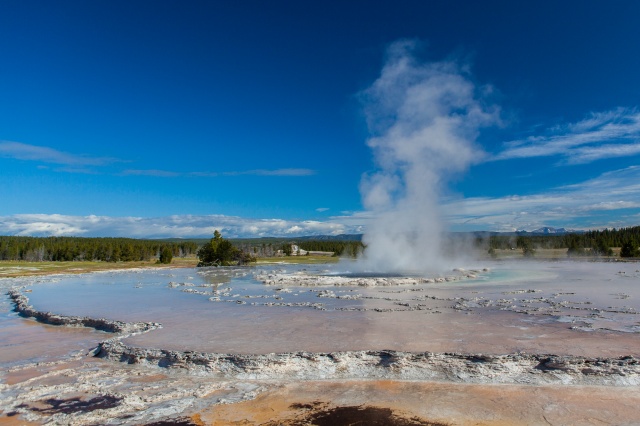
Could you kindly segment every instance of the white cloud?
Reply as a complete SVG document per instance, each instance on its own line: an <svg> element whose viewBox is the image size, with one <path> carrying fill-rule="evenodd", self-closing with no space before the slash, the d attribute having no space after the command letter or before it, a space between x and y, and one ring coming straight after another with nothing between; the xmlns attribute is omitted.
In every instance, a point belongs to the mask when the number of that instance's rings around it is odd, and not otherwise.
<svg viewBox="0 0 640 426"><path fill-rule="evenodd" d="M229 176L238 175L246 175L269 176L308 176L313 175L317 172L311 169L301 168L285 168L281 169L275 169L271 170L265 169L260 169L244 171L232 172L222 172L221 174Z"/></svg>
<svg viewBox="0 0 640 426"><path fill-rule="evenodd" d="M320 208L314 209L318 212L324 212L330 210L329 208L322 207Z"/></svg>
<svg viewBox="0 0 640 426"><path fill-rule="evenodd" d="M56 168L51 170L58 172L90 174L95 174L96 170L91 169L86 166L104 166L119 162L127 162L120 159L108 157L97 157L86 155L80 155L64 152L53 148L33 145L12 141L0 141L0 157L62 165L67 167ZM259 169L240 171L216 172L181 172L158 169L124 169L119 174L125 176L177 177L187 176L198 177L237 176L242 175L265 176L309 176L317 174L315 170L306 168L282 168L278 169ZM44 165L38 165L37 168L43 170L50 169Z"/></svg>
<svg viewBox="0 0 640 426"><path fill-rule="evenodd" d="M58 168L53 169L53 171L58 172L68 173L81 174L88 174L95 175L100 173L96 170L85 167L60 167Z"/></svg>
<svg viewBox="0 0 640 426"><path fill-rule="evenodd" d="M443 208L449 223L461 230L498 230L535 229L546 225L578 228L598 228L614 226L637 226L637 220L634 216L640 208L640 167L635 166L605 173L593 179L574 185L559 187L546 192L526 196L478 197L445 201ZM607 217L607 212L617 211L615 222Z"/></svg>
<svg viewBox="0 0 640 426"><path fill-rule="evenodd" d="M600 159L609 158L631 156L640 154L640 140L633 144L608 144L599 146L583 147L574 150L571 156L566 159L569 164L583 164L592 162Z"/></svg>
<svg viewBox="0 0 640 426"><path fill-rule="evenodd" d="M236 176L246 175L263 176L310 176L316 173L314 170L302 168L287 168L283 169L272 169L274 170L263 169L243 171L217 172L179 172L166 170L152 169L128 169L121 172L121 175L130 176L172 177L181 177L185 176L198 177Z"/></svg>
<svg viewBox="0 0 640 426"><path fill-rule="evenodd" d="M161 177L175 177L180 176L180 173L170 171L154 169L141 170L139 169L127 169L120 174L125 175L142 176Z"/></svg>
<svg viewBox="0 0 640 426"><path fill-rule="evenodd" d="M602 202L591 204L584 205L581 209L583 211L595 211L599 210L606 211L626 209L635 208L640 208L640 202L636 201L610 201L606 202Z"/></svg>
<svg viewBox="0 0 640 426"><path fill-rule="evenodd" d="M593 179L577 184L555 188L546 192L530 195L514 195L499 197L476 197L464 199L444 199L442 207L444 218L453 230L487 230L498 231L531 230L546 226L552 226L583 229L630 226L637 226L640 209L640 165L605 173ZM363 233L376 217L377 213L369 211L345 212L322 221L289 220L276 218L259 219L220 215L179 215L150 218L143 217L77 216L54 214L23 214L0 216L0 235L47 236L90 236L148 238L209 238L217 228L227 237L250 237L357 234Z"/></svg>
<svg viewBox="0 0 640 426"><path fill-rule="evenodd" d="M118 159L106 157L95 157L71 154L48 147L32 145L11 141L0 141L0 156L22 160L34 161L71 166L101 166L116 162L123 161Z"/></svg>
<svg viewBox="0 0 640 426"><path fill-rule="evenodd" d="M180 215L151 218L136 217L86 216L77 216L53 214L17 214L19 215L0 216L0 235L39 236L92 236L146 238L191 238L210 237L217 228L225 237L256 237L279 236L330 235L361 233L363 220L352 219L351 223L344 223L339 219L330 218L326 221L301 221L278 219L258 219L219 215Z"/></svg>
<svg viewBox="0 0 640 426"><path fill-rule="evenodd" d="M635 109L618 108L607 112L592 113L586 118L578 122L555 127L548 129L545 136L532 136L525 139L512 141L505 143L504 150L488 160L500 160L549 156L564 156L568 164L578 164L589 163L600 159L635 155L640 153L640 113Z"/></svg>

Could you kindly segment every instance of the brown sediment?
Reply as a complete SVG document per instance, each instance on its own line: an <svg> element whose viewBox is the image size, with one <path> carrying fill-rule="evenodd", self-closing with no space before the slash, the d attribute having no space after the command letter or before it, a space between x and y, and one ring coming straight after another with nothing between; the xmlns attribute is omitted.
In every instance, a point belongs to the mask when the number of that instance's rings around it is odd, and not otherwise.
<svg viewBox="0 0 640 426"><path fill-rule="evenodd" d="M200 414L196 414L190 417L190 418L193 423L195 423L196 426L207 426L203 422L201 418Z"/></svg>
<svg viewBox="0 0 640 426"><path fill-rule="evenodd" d="M304 426L309 424L319 426L347 426L358 425L381 426L447 426L447 424L440 422L435 422L427 420L414 416L409 417L403 413L398 413L388 408L369 406L341 406L337 407L323 406L318 407L314 407L292 419L284 419L271 421L264 424L264 426Z"/></svg>
<svg viewBox="0 0 640 426"><path fill-rule="evenodd" d="M43 378L42 374L38 374L38 372L32 370L23 375L24 374L7 374L4 381L5 381L7 385L13 385L13 384L25 382L32 379L37 378L40 385L55 386L65 384L70 384L74 383L75 378L59 375L53 375L49 377Z"/></svg>
<svg viewBox="0 0 640 426"><path fill-rule="evenodd" d="M184 417L179 417L179 418L163 420L151 423L147 423L143 426L200 426L204 424L194 421L194 418Z"/></svg>
<svg viewBox="0 0 640 426"><path fill-rule="evenodd" d="M4 383L10 386L18 383L22 383L38 377L40 384L53 385L63 382L67 383L73 379L69 378L64 379L53 373L52 378L42 379L50 373L82 366L83 362L78 360L61 363L46 364L20 369L6 371L2 378Z"/></svg>
<svg viewBox="0 0 640 426"><path fill-rule="evenodd" d="M66 358L86 354L88 348L95 347L105 336L83 327L63 327L47 325L30 320L26 321L18 316L10 316L6 315L0 328L0 362L5 368L5 373L14 366L29 364L34 361L48 362L55 359Z"/></svg>
<svg viewBox="0 0 640 426"><path fill-rule="evenodd" d="M463 425L510 426L542 424L631 424L637 422L637 405L640 401L640 390L633 388L616 389L614 394L610 388L595 387L530 386L508 385L481 385L417 382L387 381L348 381L344 382L302 382L289 383L259 396L254 400L234 404L211 407L202 411L201 416L205 423L211 425L299 425L318 424L311 420L345 412L356 414L361 410L368 408L374 413L406 420L402 425L439 424ZM341 423L334 418L331 425L359 424L355 423Z"/></svg>

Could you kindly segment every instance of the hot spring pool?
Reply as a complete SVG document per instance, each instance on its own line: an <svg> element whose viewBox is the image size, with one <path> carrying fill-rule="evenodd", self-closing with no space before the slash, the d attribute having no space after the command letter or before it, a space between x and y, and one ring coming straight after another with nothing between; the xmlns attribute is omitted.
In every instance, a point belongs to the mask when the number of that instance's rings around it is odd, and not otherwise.
<svg viewBox="0 0 640 426"><path fill-rule="evenodd" d="M407 351L508 353L516 351L597 356L640 355L637 333L640 329L640 274L635 263L563 262L489 262L481 268L452 272L439 277L462 276L451 281L387 285L396 278L387 274L364 277L353 274L341 274L325 265L272 265L264 267L151 270L98 273L43 279L28 284L30 303L38 309L66 315L101 317L125 321L161 322L164 328L125 339L125 343L136 346L224 353L262 353L304 351L318 352L389 349ZM384 285L332 285L318 277L383 280ZM100 340L100 332L84 331L89 339ZM268 286L258 278L273 277ZM32 320L19 319L31 328ZM296 285L301 276L305 285Z"/></svg>

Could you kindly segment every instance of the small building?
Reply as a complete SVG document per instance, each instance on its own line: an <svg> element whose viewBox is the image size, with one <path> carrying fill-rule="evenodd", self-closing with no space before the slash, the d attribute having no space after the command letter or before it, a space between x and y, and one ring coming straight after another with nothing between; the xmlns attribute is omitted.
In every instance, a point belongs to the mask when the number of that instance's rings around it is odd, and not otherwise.
<svg viewBox="0 0 640 426"><path fill-rule="evenodd" d="M309 251L302 249L296 244L291 244L291 256L307 256L305 255L314 256L327 256L329 257L334 256L334 252L322 251ZM275 257L281 257L286 255L282 249L276 251Z"/></svg>
<svg viewBox="0 0 640 426"><path fill-rule="evenodd" d="M303 256L307 255L314 256L334 256L334 252L324 251L309 251L302 249L297 245L292 243L291 248L291 255L294 256Z"/></svg>

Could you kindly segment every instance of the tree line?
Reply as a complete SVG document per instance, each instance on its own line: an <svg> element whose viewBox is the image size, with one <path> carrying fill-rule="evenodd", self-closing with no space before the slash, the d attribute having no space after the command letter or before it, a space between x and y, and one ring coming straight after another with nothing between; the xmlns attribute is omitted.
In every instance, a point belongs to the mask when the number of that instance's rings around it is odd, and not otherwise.
<svg viewBox="0 0 640 426"><path fill-rule="evenodd" d="M360 241L336 240L309 240L298 243L298 246L302 249L308 251L315 251L334 252L334 256L343 257L341 256L356 257L364 251L364 244Z"/></svg>
<svg viewBox="0 0 640 426"><path fill-rule="evenodd" d="M0 260L45 261L103 261L107 262L130 261L145 261L162 256L162 261L170 262L172 257L192 256L204 248L201 254L206 263L247 262L256 257L271 257L277 255L278 251L297 242L274 242L254 244L246 242L224 240L219 233L210 242L203 245L193 241L178 241L144 240L125 238L47 237L34 237L0 236ZM595 255L609 256L613 254L611 247L621 247L621 257L640 257L640 226L634 227L558 235L517 235L511 236L493 235L488 238L478 237L475 242L477 246L488 246L489 250L518 248L532 256L536 249L543 248L568 249L568 256ZM300 248L307 251L318 251L333 252L335 256L343 256L356 257L364 251L365 247L361 241L345 240L308 240L297 243Z"/></svg>
<svg viewBox="0 0 640 426"><path fill-rule="evenodd" d="M231 240L236 247L245 253L255 257L263 258L274 257L281 253L285 255L292 255L291 244L297 245L300 249L308 251L316 251L333 252L335 256L344 256L355 257L364 250L364 246L360 241L348 240L306 240L302 241L273 239L275 240L268 242L264 242L248 240Z"/></svg>
<svg viewBox="0 0 640 426"><path fill-rule="evenodd" d="M621 257L638 257L640 253L640 226L626 228L598 230L593 230L582 233L573 233L561 235L529 235L509 236L495 235L489 237L489 250L518 248L531 252L533 248L548 249L560 249L567 248L569 256L593 255L608 256L613 255L612 247L621 247ZM484 240L480 238L476 240L476 244L483 244Z"/></svg>
<svg viewBox="0 0 640 426"><path fill-rule="evenodd" d="M144 240L125 238L96 238L74 237L34 237L0 236L0 260L43 261L103 261L107 262L130 261L146 261L159 256L164 251L163 261L167 259L170 253L172 257L181 257L194 255L199 246L193 242L166 242L155 240Z"/></svg>
<svg viewBox="0 0 640 426"><path fill-rule="evenodd" d="M233 241L234 246L235 246L243 252L250 255L254 257L266 258L271 257L275 257L281 248L281 244L269 242L270 243L259 243L243 242L242 240Z"/></svg>

